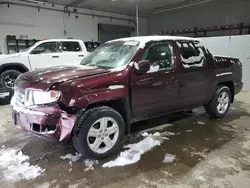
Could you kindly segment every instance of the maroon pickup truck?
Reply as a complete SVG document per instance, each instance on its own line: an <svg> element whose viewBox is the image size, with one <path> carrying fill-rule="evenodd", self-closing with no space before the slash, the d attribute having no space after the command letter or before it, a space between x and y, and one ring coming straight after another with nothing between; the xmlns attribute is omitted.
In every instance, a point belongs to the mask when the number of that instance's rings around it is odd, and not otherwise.
<svg viewBox="0 0 250 188"><path fill-rule="evenodd" d="M205 106L206 110L210 117L215 118L223 117L228 112L230 104L234 102L234 96L241 91L243 85L242 80L242 65L239 59L234 58L213 56L201 43L198 39L192 38L160 36L125 38L107 42L89 55L77 66L61 66L29 72L21 75L16 79L14 96L11 102L14 122L29 132L59 141L73 138L74 145L81 154L88 158L100 159L114 154L119 151L124 136L130 133L130 129L134 122L166 114L194 108L200 106Z"/></svg>

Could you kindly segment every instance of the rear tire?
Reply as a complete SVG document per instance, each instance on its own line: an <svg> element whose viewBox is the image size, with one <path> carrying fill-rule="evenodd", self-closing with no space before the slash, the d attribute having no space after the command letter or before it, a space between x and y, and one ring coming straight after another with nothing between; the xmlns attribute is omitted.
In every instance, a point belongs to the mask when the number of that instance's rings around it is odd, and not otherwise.
<svg viewBox="0 0 250 188"><path fill-rule="evenodd" d="M6 88L12 88L14 87L14 83L17 77L21 74L22 74L21 72L13 69L9 70L7 70L1 73L0 78L0 86Z"/></svg>
<svg viewBox="0 0 250 188"><path fill-rule="evenodd" d="M73 142L75 147L80 154L87 158L96 159L101 159L115 154L120 151L120 150L125 133L125 125L124 121L122 117L118 112L113 109L109 107L103 106L104 107L99 107L88 110L82 115L76 123L73 133Z"/></svg>
<svg viewBox="0 0 250 188"><path fill-rule="evenodd" d="M216 91L212 99L205 107L206 111L211 118L220 118L226 115L230 107L231 101L231 97L232 95L230 89L226 86L219 86Z"/></svg>

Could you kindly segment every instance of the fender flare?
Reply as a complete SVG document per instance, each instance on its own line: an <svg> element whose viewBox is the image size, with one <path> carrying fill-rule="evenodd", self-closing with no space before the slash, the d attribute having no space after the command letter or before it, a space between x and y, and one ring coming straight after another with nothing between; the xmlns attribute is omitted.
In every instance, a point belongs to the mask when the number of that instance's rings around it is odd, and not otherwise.
<svg viewBox="0 0 250 188"><path fill-rule="evenodd" d="M19 66L23 68L27 73L29 70L26 66L20 63L14 62L12 63L7 63L0 65L0 72L2 72L2 71L5 67L12 66Z"/></svg>

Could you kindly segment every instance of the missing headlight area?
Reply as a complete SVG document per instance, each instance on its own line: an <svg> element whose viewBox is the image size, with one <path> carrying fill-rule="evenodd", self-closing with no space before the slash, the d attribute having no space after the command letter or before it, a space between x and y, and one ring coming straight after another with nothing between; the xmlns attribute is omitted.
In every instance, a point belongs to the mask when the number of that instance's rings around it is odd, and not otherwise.
<svg viewBox="0 0 250 188"><path fill-rule="evenodd" d="M32 123L31 126L33 131L44 134L51 134L55 133L56 129L56 125L41 125L36 123Z"/></svg>

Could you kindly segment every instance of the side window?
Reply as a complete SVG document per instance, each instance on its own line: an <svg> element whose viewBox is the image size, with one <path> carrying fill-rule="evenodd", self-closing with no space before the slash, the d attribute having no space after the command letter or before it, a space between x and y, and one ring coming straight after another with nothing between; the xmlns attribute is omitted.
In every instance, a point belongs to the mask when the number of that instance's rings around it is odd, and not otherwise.
<svg viewBox="0 0 250 188"><path fill-rule="evenodd" d="M62 44L62 51L67 52L80 52L81 50L81 48L78 42L61 42Z"/></svg>
<svg viewBox="0 0 250 188"><path fill-rule="evenodd" d="M177 44L180 48L180 53L182 64L184 68L197 67L203 67L205 59L205 56L201 44L197 42L177 42Z"/></svg>
<svg viewBox="0 0 250 188"><path fill-rule="evenodd" d="M43 43L38 46L34 49L33 49L31 53L34 54L44 54L51 53L55 53L59 52L58 48L57 47L57 43L55 42L46 42L44 43Z"/></svg>
<svg viewBox="0 0 250 188"><path fill-rule="evenodd" d="M162 43L160 44L156 44L147 49L144 54L143 57L144 60L149 60L150 62L150 70L149 72L168 71L172 70L174 67L173 51L173 47L170 44L166 43Z"/></svg>

